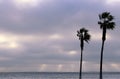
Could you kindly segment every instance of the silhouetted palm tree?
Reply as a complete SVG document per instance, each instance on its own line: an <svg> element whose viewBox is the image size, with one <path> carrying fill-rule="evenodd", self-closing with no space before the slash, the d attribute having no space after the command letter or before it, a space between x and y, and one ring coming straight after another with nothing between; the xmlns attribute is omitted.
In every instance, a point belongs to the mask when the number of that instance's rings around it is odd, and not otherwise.
<svg viewBox="0 0 120 79"><path fill-rule="evenodd" d="M113 30L115 26L115 22L113 22L114 17L108 12L103 12L103 13L99 15L100 22L99 20L98 23L100 25L100 29L104 30L103 31L102 36L102 43L101 52L100 65L100 79L102 79L102 69L103 57L104 43L106 39L106 35L107 29L109 30Z"/></svg>
<svg viewBox="0 0 120 79"><path fill-rule="evenodd" d="M88 30L84 28L81 28L78 32L77 30L77 35L79 38L81 45L80 43L81 51L81 55L80 64L80 68L79 79L83 78L82 77L82 58L84 46L84 41L88 43L88 42L90 39L90 35L88 34Z"/></svg>

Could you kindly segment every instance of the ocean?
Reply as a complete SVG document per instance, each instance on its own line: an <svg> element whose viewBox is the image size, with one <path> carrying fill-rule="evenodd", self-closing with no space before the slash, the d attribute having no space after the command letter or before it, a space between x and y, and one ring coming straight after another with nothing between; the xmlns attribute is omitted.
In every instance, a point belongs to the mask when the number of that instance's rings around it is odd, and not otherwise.
<svg viewBox="0 0 120 79"><path fill-rule="evenodd" d="M6 72L2 73L1 71L0 75L0 79L79 79L79 73L75 72L60 72L62 73L56 72ZM107 73L108 72L104 73L103 74L103 79L120 79L120 73L118 72L111 72ZM96 72L92 73L86 72L87 73L83 73L82 78L83 79L99 79L99 73L94 73Z"/></svg>

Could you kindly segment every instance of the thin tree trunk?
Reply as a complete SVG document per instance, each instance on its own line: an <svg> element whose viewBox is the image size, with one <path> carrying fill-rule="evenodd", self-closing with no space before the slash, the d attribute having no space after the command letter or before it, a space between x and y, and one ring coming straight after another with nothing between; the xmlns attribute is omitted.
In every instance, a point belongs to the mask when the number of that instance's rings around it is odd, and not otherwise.
<svg viewBox="0 0 120 79"><path fill-rule="evenodd" d="M79 79L82 79L82 59L83 49L81 49L81 53L80 64L80 68Z"/></svg>
<svg viewBox="0 0 120 79"><path fill-rule="evenodd" d="M100 63L100 79L102 79L103 75L102 77L102 66L103 60L103 56L104 44L104 39L102 42L101 54Z"/></svg>

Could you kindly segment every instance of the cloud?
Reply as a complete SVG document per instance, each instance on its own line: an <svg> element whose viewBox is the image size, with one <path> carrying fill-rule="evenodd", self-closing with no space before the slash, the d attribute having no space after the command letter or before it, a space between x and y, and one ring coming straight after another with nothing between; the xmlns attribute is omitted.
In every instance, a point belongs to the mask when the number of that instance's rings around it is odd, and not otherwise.
<svg viewBox="0 0 120 79"><path fill-rule="evenodd" d="M80 29L82 27L89 29L89 32L92 36L89 44L85 43L85 48L83 55L83 62L84 60L83 66L84 66L83 70L86 71L99 71L99 60L100 56L101 40L101 34L102 32L97 23L98 19L98 14L102 13L104 11L109 11L115 16L116 28L114 31L107 31L107 35L108 37L106 41L105 40L104 59L104 65L105 71L111 70L112 71L118 70L119 72L119 49L120 47L118 43L119 43L119 19L120 19L118 10L117 6L111 6L106 4L106 1L92 0L91 1L87 0L50 0L42 1L37 3L37 5L35 1L35 5L34 7L32 3L27 0L15 4L14 0L5 0L0 3L1 16L0 17L0 64L0 70L3 71L69 71L74 71L74 72L79 70L80 47L80 42L77 36L76 35L76 31ZM18 7L15 5L19 3Z"/></svg>
<svg viewBox="0 0 120 79"><path fill-rule="evenodd" d="M106 0L106 3L109 5L114 5L119 3L120 1L118 0Z"/></svg>
<svg viewBox="0 0 120 79"><path fill-rule="evenodd" d="M37 6L39 1L37 0L13 0L15 5L19 8L22 8L20 9L32 6L33 7ZM42 1L43 0L41 0L41 1Z"/></svg>

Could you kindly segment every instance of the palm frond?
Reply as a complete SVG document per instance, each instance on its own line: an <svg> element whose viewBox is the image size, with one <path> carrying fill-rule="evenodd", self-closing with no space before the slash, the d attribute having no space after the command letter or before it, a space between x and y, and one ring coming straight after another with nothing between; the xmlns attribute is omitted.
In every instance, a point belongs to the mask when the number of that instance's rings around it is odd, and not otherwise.
<svg viewBox="0 0 120 79"><path fill-rule="evenodd" d="M81 40L82 34L80 31L81 30L77 31L77 35L79 38L79 40Z"/></svg>
<svg viewBox="0 0 120 79"><path fill-rule="evenodd" d="M91 36L87 33L87 34L84 35L84 39L88 44L88 40L89 41Z"/></svg>
<svg viewBox="0 0 120 79"><path fill-rule="evenodd" d="M111 22L107 25L107 29L109 29L113 30L115 27L115 22Z"/></svg>
<svg viewBox="0 0 120 79"><path fill-rule="evenodd" d="M115 18L111 15L109 15L108 18L109 21L111 21Z"/></svg>
<svg viewBox="0 0 120 79"><path fill-rule="evenodd" d="M103 19L107 18L108 17L110 13L108 12L103 12L101 15Z"/></svg>
<svg viewBox="0 0 120 79"><path fill-rule="evenodd" d="M101 21L102 17L101 14L99 14L99 18Z"/></svg>
<svg viewBox="0 0 120 79"><path fill-rule="evenodd" d="M83 33L86 29L85 28L81 28L80 31L80 33Z"/></svg>

